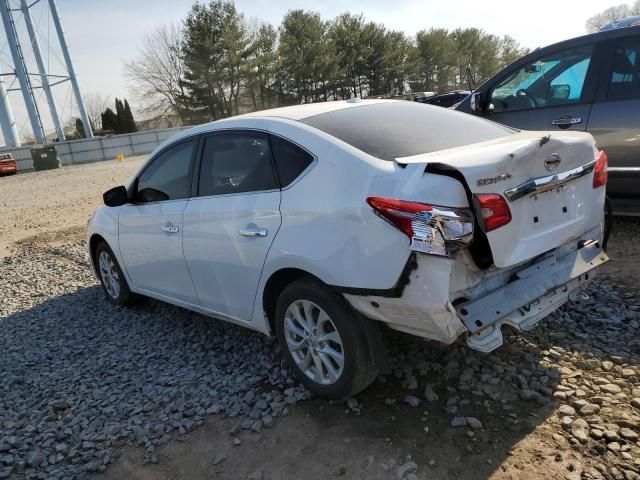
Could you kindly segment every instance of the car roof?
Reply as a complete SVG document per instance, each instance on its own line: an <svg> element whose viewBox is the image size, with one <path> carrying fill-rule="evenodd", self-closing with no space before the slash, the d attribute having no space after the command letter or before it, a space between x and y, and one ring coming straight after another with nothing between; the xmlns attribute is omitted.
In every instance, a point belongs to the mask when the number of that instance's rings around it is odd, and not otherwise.
<svg viewBox="0 0 640 480"><path fill-rule="evenodd" d="M236 119L246 117L267 117L284 118L298 121L310 117L349 108L355 108L367 105L398 102L406 100L378 99L374 99L366 100L357 98L346 100L330 101L289 106L253 112L228 118Z"/></svg>

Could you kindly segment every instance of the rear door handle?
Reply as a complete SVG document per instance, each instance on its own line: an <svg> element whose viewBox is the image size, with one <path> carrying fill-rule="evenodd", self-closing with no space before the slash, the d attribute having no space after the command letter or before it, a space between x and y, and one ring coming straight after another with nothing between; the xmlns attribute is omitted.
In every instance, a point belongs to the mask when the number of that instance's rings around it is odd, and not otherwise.
<svg viewBox="0 0 640 480"><path fill-rule="evenodd" d="M268 233L268 231L266 228L248 227L247 228L239 230L239 234L243 236L252 237L266 237Z"/></svg>
<svg viewBox="0 0 640 480"><path fill-rule="evenodd" d="M163 226L162 225L161 230L169 234L178 233L180 229L179 226L175 225L170 222L168 222Z"/></svg>
<svg viewBox="0 0 640 480"><path fill-rule="evenodd" d="M552 124L559 127L568 127L582 123L582 117L573 117L569 115L565 115L553 120Z"/></svg>

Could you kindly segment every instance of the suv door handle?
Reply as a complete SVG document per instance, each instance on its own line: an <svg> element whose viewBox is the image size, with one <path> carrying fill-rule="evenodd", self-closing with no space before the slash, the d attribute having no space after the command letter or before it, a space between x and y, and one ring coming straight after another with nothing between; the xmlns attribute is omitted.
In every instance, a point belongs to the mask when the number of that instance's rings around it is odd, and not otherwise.
<svg viewBox="0 0 640 480"><path fill-rule="evenodd" d="M553 120L552 124L561 128L567 128L573 125L576 125L582 123L582 117L573 117L569 115L565 115Z"/></svg>
<svg viewBox="0 0 640 480"><path fill-rule="evenodd" d="M266 237L269 231L265 228L250 227L243 229L239 230L239 234L243 236L252 237Z"/></svg>
<svg viewBox="0 0 640 480"><path fill-rule="evenodd" d="M179 226L175 225L170 222L168 222L163 226L162 225L161 230L169 234L178 233L180 229Z"/></svg>

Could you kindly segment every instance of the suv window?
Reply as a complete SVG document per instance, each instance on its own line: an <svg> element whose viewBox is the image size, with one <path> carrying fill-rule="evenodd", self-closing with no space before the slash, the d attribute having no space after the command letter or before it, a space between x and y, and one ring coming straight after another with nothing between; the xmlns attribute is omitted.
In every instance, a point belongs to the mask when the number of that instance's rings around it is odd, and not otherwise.
<svg viewBox="0 0 640 480"><path fill-rule="evenodd" d="M191 189L194 153L198 141L194 139L176 145L165 150L155 157L144 170L138 179L137 192L137 200L143 202L189 198Z"/></svg>
<svg viewBox="0 0 640 480"><path fill-rule="evenodd" d="M613 65L608 88L607 99L612 100L618 100L640 98L640 36L630 36L621 38L617 40L613 61Z"/></svg>
<svg viewBox="0 0 640 480"><path fill-rule="evenodd" d="M543 56L511 73L496 86L492 92L490 102L493 106L493 112L502 112L579 103L593 52L593 45L589 44L552 53Z"/></svg>
<svg viewBox="0 0 640 480"><path fill-rule="evenodd" d="M286 187L296 179L314 160L313 156L298 146L278 136L271 135L271 144L276 163L276 167L281 187Z"/></svg>
<svg viewBox="0 0 640 480"><path fill-rule="evenodd" d="M268 135L257 132L229 133L212 135L206 138L202 156L198 195L204 196L268 190L278 188L273 169L271 152Z"/></svg>

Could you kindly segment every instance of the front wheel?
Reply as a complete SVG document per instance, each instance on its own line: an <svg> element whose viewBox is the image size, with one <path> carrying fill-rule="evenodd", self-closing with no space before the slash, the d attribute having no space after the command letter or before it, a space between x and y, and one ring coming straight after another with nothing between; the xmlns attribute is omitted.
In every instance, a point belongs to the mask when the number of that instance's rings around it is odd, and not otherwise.
<svg viewBox="0 0 640 480"><path fill-rule="evenodd" d="M320 397L331 399L343 399L355 394L367 387L375 378L377 371L373 364L361 322L367 321L351 308L343 297L324 284L311 279L301 279L287 286L280 295L276 308L276 332L283 356L290 365L295 375L307 388Z"/></svg>
<svg viewBox="0 0 640 480"><path fill-rule="evenodd" d="M122 271L112 251L105 242L100 242L97 246L95 252L95 258L96 268L102 286L107 298L111 303L122 306L129 304L133 301L134 295L130 290Z"/></svg>

